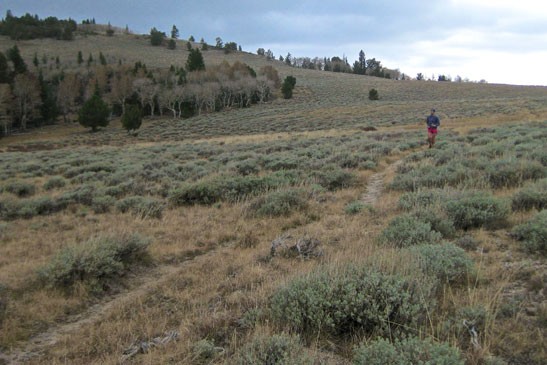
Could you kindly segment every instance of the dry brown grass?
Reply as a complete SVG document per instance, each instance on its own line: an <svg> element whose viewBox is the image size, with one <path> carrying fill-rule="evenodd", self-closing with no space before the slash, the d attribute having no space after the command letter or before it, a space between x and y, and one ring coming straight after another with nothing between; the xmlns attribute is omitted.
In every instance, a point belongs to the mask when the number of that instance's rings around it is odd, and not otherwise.
<svg viewBox="0 0 547 365"><path fill-rule="evenodd" d="M266 309L269 298L278 286L322 266L342 267L351 262L365 262L372 258L388 270L412 272L415 268L396 249L379 246L375 239L392 218L401 213L397 206L400 193L386 190L372 206L355 215L344 214L344 206L361 197L373 173L383 173L385 185L394 179L396 172L391 166L412 151L395 151L382 159L375 170L357 171L361 183L351 188L324 194L321 201L311 201L308 209L280 218L250 218L246 213L250 202L166 209L161 219L143 219L116 213L96 214L79 208L51 215L10 221L0 245L0 283L10 289L9 307L0 329L0 348L8 352L39 351L28 363L63 363L118 364L124 350L136 340L147 340L171 330L180 332L180 340L131 359L135 364L196 362L193 347L198 340L207 339L225 350L211 363L223 363L255 335L277 331L276 325L260 318L253 328L241 322L250 311ZM320 137L340 137L363 131L364 127L373 125L378 131L404 133L424 129L424 113L434 104L441 113L441 141L445 131L465 134L476 128L492 127L519 122L547 120L546 88L521 88L508 86L395 81L292 69L275 62L282 74L295 74L298 84L294 99L215 115L196 117L180 126L167 120L145 120L141 139L128 141L118 123L114 122L96 137L77 125L52 126L0 140L0 151L62 148L69 152L74 146L86 146L91 152L100 150L103 145L127 145L154 146L166 143L193 144L201 143L241 145L291 139L304 140ZM478 242L477 250L469 252L479 271L466 286L445 288L438 313L432 313L426 335L458 344L467 351L469 364L480 363L490 352L507 356L505 348L518 349L523 353L542 347L542 328L533 323L534 331L527 331L531 318L523 314L523 308L506 308L509 299L526 284L537 287L545 268L545 262L529 264L530 258L519 252L514 241L502 229L495 231L476 230L470 233ZM65 247L83 242L96 235L136 231L152 240L149 249L152 264L134 269L97 298L84 287L77 288L70 294L38 287L36 271ZM86 56L100 52L128 63L140 60L149 66L166 67L185 59L186 49L180 41L176 51L154 48L143 37L118 35L114 37L86 37L58 46L58 42L50 40L17 42L29 65L34 54L53 56L52 50L63 60L73 60L75 66L78 49ZM481 306L491 315L481 336L482 350L478 354L470 350L467 335L445 330L445 321L461 307ZM295 237L309 236L320 240L324 255L316 259L268 257L272 240L285 232ZM334 363L348 361L353 343L335 343L319 340L309 346L311 352L322 353ZM203 52L207 63L214 64L225 58L230 62L240 60L256 67L267 64L266 60L247 54L224 54L218 51ZM211 120L234 124L234 132L200 133L198 129L186 132L195 126L211 125ZM154 126L161 122L178 133L172 140L157 134ZM370 87L378 88L381 99L377 104L367 101L366 96ZM532 213L514 213L509 224L525 222ZM31 338L41 333L47 333L51 342L33 343ZM495 192L499 196L511 196L513 189ZM41 187L45 178L38 177L32 182ZM276 123L280 125L272 130L260 129ZM0 48L12 43L0 38ZM101 136L113 137L104 142Z"/></svg>

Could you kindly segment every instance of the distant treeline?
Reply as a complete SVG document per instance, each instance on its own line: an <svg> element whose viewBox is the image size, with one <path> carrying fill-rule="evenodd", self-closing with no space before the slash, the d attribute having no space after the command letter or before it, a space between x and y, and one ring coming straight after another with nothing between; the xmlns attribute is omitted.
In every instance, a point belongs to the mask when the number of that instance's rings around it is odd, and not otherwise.
<svg viewBox="0 0 547 365"><path fill-rule="evenodd" d="M172 66L168 69L152 68L148 69L142 62L136 62L134 67L113 61L109 64L101 51L99 56L100 64L92 61L91 56L86 64L78 51L78 59L82 59L81 65L77 71L65 72L59 61L55 70L49 69L35 57L34 67L27 66L20 54L19 48L15 45L4 53L0 51L0 136L10 134L14 131L56 123L61 117L65 122L74 121L82 106L96 94L106 103L113 115L123 116L128 105L138 106L143 116L169 115L173 118L186 118L204 113L210 113L229 108L245 108L257 103L267 102L273 98L282 84L277 71L272 65L263 66L257 72L247 65L237 61L231 65L225 61L216 66L205 67L201 53L198 49L193 49L184 68Z"/></svg>
<svg viewBox="0 0 547 365"><path fill-rule="evenodd" d="M71 19L61 20L55 17L48 17L44 19L40 19L37 15L32 15L28 13L20 17L13 16L10 10L8 10L5 19L0 20L0 35L8 36L14 40L18 40L42 38L52 38L62 40L73 40L73 34L77 28L77 22Z"/></svg>

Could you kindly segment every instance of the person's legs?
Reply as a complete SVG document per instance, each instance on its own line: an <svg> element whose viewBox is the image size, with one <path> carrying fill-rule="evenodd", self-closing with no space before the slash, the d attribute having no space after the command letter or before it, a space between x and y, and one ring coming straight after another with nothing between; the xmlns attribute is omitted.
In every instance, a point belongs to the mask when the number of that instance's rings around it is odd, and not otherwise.
<svg viewBox="0 0 547 365"><path fill-rule="evenodd" d="M428 127L428 136L429 148L431 148L434 146L436 134L437 134L437 129L435 128Z"/></svg>

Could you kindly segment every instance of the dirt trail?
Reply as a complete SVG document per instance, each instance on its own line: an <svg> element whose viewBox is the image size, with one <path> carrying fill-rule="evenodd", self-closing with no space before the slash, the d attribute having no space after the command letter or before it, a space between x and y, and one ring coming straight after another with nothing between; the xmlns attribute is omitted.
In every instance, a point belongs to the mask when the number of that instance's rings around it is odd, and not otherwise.
<svg viewBox="0 0 547 365"><path fill-rule="evenodd" d="M391 163L385 168L383 170L372 175L369 180L367 185L366 192L361 196L361 201L369 205L374 205L382 194L384 190L384 180L388 174L395 172L397 168L404 160L400 159L392 163Z"/></svg>
<svg viewBox="0 0 547 365"><path fill-rule="evenodd" d="M125 291L107 298L88 308L83 312L68 318L66 322L51 327L47 330L31 338L23 348L13 350L11 354L7 355L0 352L0 365L9 364L22 364L38 357L48 348L54 345L64 336L76 333L84 327L98 322L107 316L110 311L152 291L152 290L181 272L185 269L185 264L201 256L212 253L208 251L192 257L176 265L163 266L156 269L148 275L140 279L143 282L136 288L130 291Z"/></svg>
<svg viewBox="0 0 547 365"><path fill-rule="evenodd" d="M98 322L108 315L110 311L148 293L180 272L185 269L185 263L203 255L211 254L212 250L190 258L185 261L176 265L161 266L145 277L141 278L142 284L133 290L123 292L107 298L93 305L80 314L69 317L66 322L51 327L47 330L31 338L23 348L16 349L9 355L0 352L0 365L7 364L22 364L38 357L48 348L55 345L63 336L76 333L83 328ZM360 199L366 204L375 205L384 191L384 181L387 175L393 173L403 160L399 159L389 164L381 171L374 174L370 177L366 190Z"/></svg>

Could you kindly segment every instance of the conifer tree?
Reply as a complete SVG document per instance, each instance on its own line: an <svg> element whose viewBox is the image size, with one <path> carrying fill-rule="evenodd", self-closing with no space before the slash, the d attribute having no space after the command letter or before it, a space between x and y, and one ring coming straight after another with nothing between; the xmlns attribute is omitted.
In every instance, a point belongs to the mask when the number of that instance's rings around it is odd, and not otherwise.
<svg viewBox="0 0 547 365"><path fill-rule="evenodd" d="M26 72L27 71L27 67L23 59L17 46L18 45L14 45L12 48L8 49L7 58L13 63L14 71L15 74L21 74Z"/></svg>
<svg viewBox="0 0 547 365"><path fill-rule="evenodd" d="M173 25L171 32L171 38L174 39L178 39L179 35L179 31L176 26L177 25Z"/></svg>
<svg viewBox="0 0 547 365"><path fill-rule="evenodd" d="M102 99L99 94L97 90L91 98L87 101L83 105L78 114L78 119L80 124L85 127L89 127L92 129L92 133L98 131L98 127L106 127L109 123L108 119L110 114L110 110L108 106Z"/></svg>
<svg viewBox="0 0 547 365"><path fill-rule="evenodd" d="M203 70L205 70L205 66L203 57L199 49L195 48L196 49L191 49L186 64L186 68L188 72Z"/></svg>

